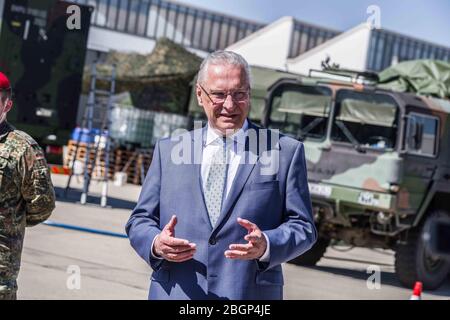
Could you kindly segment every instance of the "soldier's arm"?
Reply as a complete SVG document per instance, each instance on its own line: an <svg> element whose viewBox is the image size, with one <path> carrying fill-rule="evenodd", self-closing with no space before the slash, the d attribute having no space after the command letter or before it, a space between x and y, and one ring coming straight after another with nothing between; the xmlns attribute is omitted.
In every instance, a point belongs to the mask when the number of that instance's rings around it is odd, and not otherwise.
<svg viewBox="0 0 450 320"><path fill-rule="evenodd" d="M36 144L32 144L26 150L21 160L22 182L21 192L26 204L26 226L33 226L46 220L51 214L55 207L55 195L53 186L51 180L49 171L42 149Z"/></svg>

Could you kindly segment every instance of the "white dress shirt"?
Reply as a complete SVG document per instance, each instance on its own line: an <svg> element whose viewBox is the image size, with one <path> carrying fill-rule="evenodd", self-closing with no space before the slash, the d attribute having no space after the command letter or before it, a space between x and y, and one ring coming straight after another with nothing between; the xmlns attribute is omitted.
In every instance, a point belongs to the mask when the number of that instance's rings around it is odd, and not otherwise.
<svg viewBox="0 0 450 320"><path fill-rule="evenodd" d="M240 129L232 135L227 137L226 149L227 155L227 169L226 188L224 194L225 198L222 202L223 204L228 196L235 178L241 159L244 156L246 132L248 128L248 122L246 119L245 121L241 129ZM223 147L221 140L223 136L210 127L208 123L206 137L203 148L201 168L201 178L203 190L205 190L208 175L210 170L213 157L218 148ZM266 237L267 247L265 252L259 261L264 262L268 262L270 257L270 249L269 240L265 233L262 234Z"/></svg>
<svg viewBox="0 0 450 320"><path fill-rule="evenodd" d="M227 138L226 148L227 158L227 170L226 187L224 195L226 200L228 196L239 166L244 151L246 132L248 128L248 123L246 119L243 127ZM202 156L201 171L201 177L203 190L206 190L206 184L208 175L211 167L211 163L213 159L213 155L217 152L218 148L223 147L222 142L219 140L223 139L221 134L217 132L208 125Z"/></svg>

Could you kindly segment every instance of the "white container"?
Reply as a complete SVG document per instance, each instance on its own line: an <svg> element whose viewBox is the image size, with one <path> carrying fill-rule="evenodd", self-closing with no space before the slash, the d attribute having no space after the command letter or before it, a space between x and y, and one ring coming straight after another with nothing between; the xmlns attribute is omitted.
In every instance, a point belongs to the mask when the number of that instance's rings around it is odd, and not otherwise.
<svg viewBox="0 0 450 320"><path fill-rule="evenodd" d="M124 186L127 182L127 173L123 172L116 172L114 176L114 185L119 187Z"/></svg>

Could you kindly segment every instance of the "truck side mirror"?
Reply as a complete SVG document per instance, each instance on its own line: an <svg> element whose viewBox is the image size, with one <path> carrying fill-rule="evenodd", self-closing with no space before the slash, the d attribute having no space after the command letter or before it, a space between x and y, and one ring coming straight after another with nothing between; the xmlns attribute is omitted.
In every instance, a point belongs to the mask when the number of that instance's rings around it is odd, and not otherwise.
<svg viewBox="0 0 450 320"><path fill-rule="evenodd" d="M415 145L416 146L415 149L421 149L422 145L423 129L423 124L421 123L416 122L416 133L414 137Z"/></svg>
<svg viewBox="0 0 450 320"><path fill-rule="evenodd" d="M415 117L411 117L409 115L408 120L409 118L408 124L407 135L406 140L407 138L407 143L408 149L416 150L420 149L422 144L423 130L423 124L418 122Z"/></svg>

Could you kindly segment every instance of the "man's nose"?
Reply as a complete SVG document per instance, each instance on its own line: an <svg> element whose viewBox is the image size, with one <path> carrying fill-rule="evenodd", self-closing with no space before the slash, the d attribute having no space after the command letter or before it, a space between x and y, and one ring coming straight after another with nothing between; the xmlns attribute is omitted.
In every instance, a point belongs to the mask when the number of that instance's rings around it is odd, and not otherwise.
<svg viewBox="0 0 450 320"><path fill-rule="evenodd" d="M235 107L233 99L231 94L228 94L223 104L224 109L226 109L228 111L233 111L234 107Z"/></svg>

